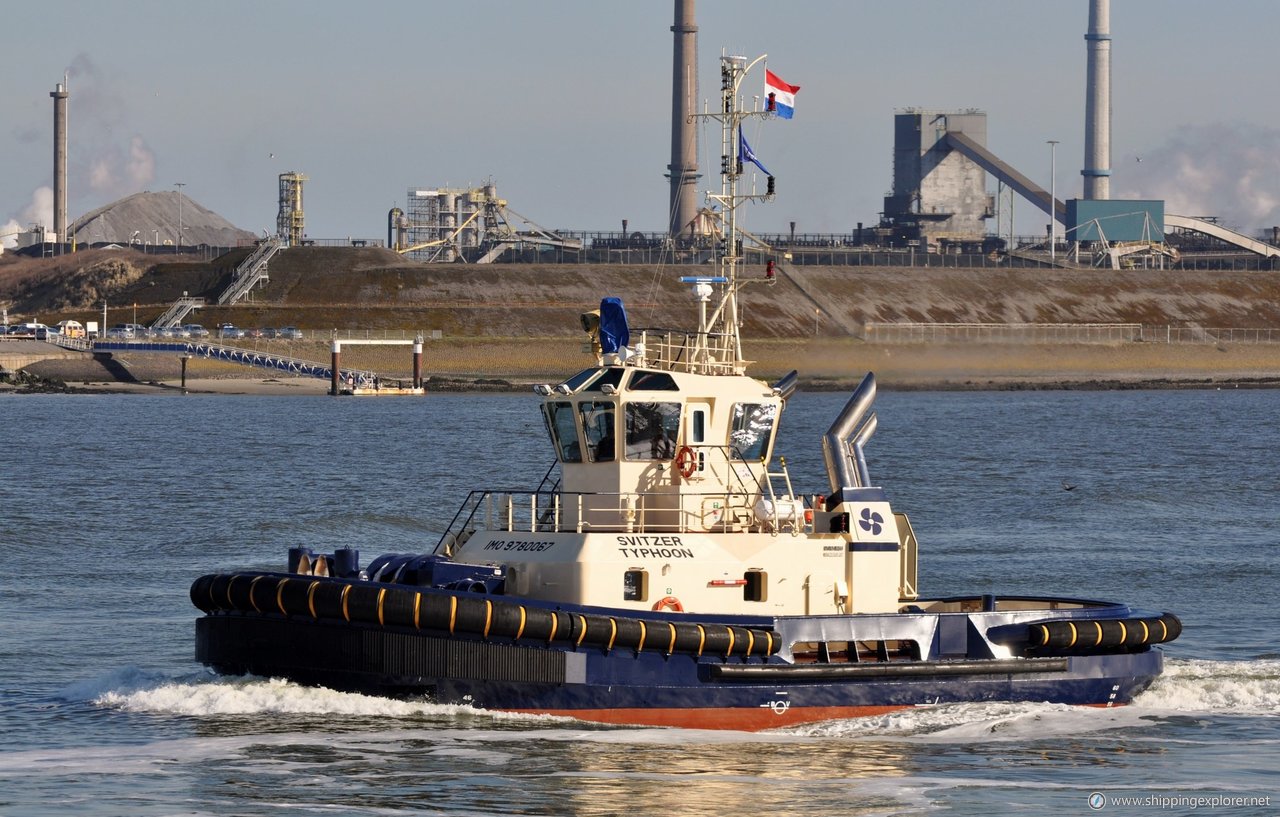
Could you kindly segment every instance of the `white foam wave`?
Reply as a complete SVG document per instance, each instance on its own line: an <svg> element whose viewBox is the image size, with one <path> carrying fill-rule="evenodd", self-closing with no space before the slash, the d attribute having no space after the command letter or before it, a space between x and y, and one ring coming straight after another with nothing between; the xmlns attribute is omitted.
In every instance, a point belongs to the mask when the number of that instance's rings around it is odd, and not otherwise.
<svg viewBox="0 0 1280 817"><path fill-rule="evenodd" d="M1280 660L1222 661L1191 659L1168 659L1163 674L1152 686L1134 699L1132 707L1163 712L1251 715L1275 715L1280 712Z"/></svg>
<svg viewBox="0 0 1280 817"><path fill-rule="evenodd" d="M1216 715L1274 716L1280 713L1280 660L1222 661L1186 659L1168 659L1162 677L1125 707L1099 708L1043 703L972 703L913 708L875 717L827 722L786 730L788 734L818 737L868 738L920 742L1020 741L1099 732L1130 727L1146 728L1154 724L1153 716L1198 714Z"/></svg>
<svg viewBox="0 0 1280 817"><path fill-rule="evenodd" d="M1224 661L1169 659L1163 675L1128 707L1105 709L1042 703L964 703L913 708L880 716L820 723L771 732L771 739L799 739L837 737L926 742L1019 741L1151 725L1153 715L1200 713L1274 717L1280 710L1280 660ZM283 680L253 677L231 678L200 672L178 678L127 667L65 688L60 697L129 712L198 717L274 714L404 720L406 728L425 718L447 719L480 735L486 730L481 722L457 723L461 718L524 722L544 739L594 740L645 743L670 739L670 729L563 728L576 722L562 718L484 711L465 706L435 704L420 700L391 699L303 686ZM706 733L702 739L715 742L717 733Z"/></svg>
<svg viewBox="0 0 1280 817"><path fill-rule="evenodd" d="M1077 735L1135 725L1137 718L1121 709L1091 709L1060 704L1028 702L1022 703L993 702L952 704L912 708L880 716L819 723L785 730L790 733L812 737L833 737L914 742L959 743L1021 741L1064 735Z"/></svg>
<svg viewBox="0 0 1280 817"><path fill-rule="evenodd" d="M330 717L420 719L424 717L454 717L462 715L512 719L525 716L485 712L467 706L434 704L423 700L385 698L304 686L289 681L256 677L228 677L197 673L176 678L126 667L68 687L60 693L63 698L88 701L95 705L130 712L200 717L266 714L321 715Z"/></svg>

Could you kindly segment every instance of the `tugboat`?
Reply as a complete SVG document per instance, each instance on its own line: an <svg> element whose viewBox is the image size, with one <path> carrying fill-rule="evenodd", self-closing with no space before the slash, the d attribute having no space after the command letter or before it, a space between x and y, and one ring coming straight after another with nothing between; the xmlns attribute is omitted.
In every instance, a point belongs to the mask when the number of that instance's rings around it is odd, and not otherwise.
<svg viewBox="0 0 1280 817"><path fill-rule="evenodd" d="M952 702L1027 701L1109 706L1127 703L1162 672L1161 644L1181 634L1178 618L1113 602L1047 597L920 597L916 587L918 546L910 521L870 479L863 449L876 429L874 376L868 373L822 440L828 484L820 494L794 491L785 458L773 456L778 425L798 378L794 371L773 384L749 376L741 345L738 298L743 285L737 208L774 195L738 192L742 163L756 161L740 131L743 120L772 112L741 110L738 85L757 60L721 57L723 106L710 116L723 125L722 191L710 197L721 206L724 231L716 274L688 277L699 314L696 332L629 328L622 302L608 297L582 320L593 339L595 364L556 385L535 386L555 460L540 486L526 492L473 490L431 553L380 555L362 568L352 548L325 555L292 547L284 572L235 571L202 576L191 587L192 602L205 613L196 622L196 659L223 673L262 675L371 694L413 696L489 710L558 715L603 723L754 730Z"/></svg>

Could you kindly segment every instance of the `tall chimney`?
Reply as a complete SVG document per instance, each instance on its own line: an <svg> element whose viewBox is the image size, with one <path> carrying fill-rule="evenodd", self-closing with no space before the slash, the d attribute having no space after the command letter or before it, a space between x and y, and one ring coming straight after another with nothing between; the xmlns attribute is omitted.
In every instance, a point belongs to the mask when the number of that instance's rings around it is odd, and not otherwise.
<svg viewBox="0 0 1280 817"><path fill-rule="evenodd" d="M1088 51L1085 130L1084 169L1080 172L1084 178L1084 199L1109 199L1111 107L1110 96L1110 65L1109 0L1090 0L1089 29L1085 36Z"/></svg>
<svg viewBox="0 0 1280 817"><path fill-rule="evenodd" d="M690 118L695 114L698 91L697 74L697 31L694 0L675 0L673 32L673 76L671 161L668 166L670 183L669 236L690 235L690 226L697 213L697 132Z"/></svg>
<svg viewBox="0 0 1280 817"><path fill-rule="evenodd" d="M66 235L67 224L67 101L69 95L64 77L64 83L60 83L50 95L54 100L54 156L53 191L54 221L53 228L59 243L67 243L70 237Z"/></svg>

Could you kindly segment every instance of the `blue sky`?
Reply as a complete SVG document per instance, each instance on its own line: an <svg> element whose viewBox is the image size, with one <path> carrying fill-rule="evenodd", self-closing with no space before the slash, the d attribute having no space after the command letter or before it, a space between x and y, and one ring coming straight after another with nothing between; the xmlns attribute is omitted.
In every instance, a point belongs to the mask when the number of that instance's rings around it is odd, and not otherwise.
<svg viewBox="0 0 1280 817"><path fill-rule="evenodd" d="M545 227L590 230L663 228L668 196L672 3L667 0L586 0L340 3L335 0L200 3L146 0L23 3L4 0L0 71L6 90L0 121L0 224L24 225L47 201L52 178L52 103L47 93L70 71L71 217L138 190L169 190L182 181L189 196L247 230L274 229L279 172L306 172L307 233L313 238L384 237L387 209L403 205L410 186L478 186L491 177L514 210ZM987 110L989 148L1048 187L1051 139L1057 139L1058 195L1079 195L1082 154L1087 0L899 0L895 2L698 0L701 97L717 93L716 58L723 49L753 57L768 52L770 69L800 87L795 120L765 123L751 143L778 180L777 201L751 209L746 226L756 231L842 232L875 221L891 182L893 112L904 107ZM1166 197L1171 212L1215 216L1249 232L1280 223L1280 109L1273 103L1280 3L1270 0L1116 0L1113 4L1113 197ZM717 158L703 155L701 190L717 187ZM1019 202L1023 225L1036 218Z"/></svg>

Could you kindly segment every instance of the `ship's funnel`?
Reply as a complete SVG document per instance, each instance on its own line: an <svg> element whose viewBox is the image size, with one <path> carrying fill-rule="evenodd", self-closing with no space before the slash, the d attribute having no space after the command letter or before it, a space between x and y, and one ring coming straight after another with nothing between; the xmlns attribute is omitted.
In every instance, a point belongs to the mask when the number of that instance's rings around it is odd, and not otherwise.
<svg viewBox="0 0 1280 817"><path fill-rule="evenodd" d="M689 237L692 223L697 215L697 134L692 118L697 110L698 85L697 80L697 31L695 9L695 0L674 0L673 49L671 159L668 169L670 185L669 234L673 237Z"/></svg>
<svg viewBox="0 0 1280 817"><path fill-rule="evenodd" d="M1084 169L1080 172L1084 178L1083 195L1085 199L1109 199L1111 110L1110 93L1110 65L1109 0L1090 0L1089 29L1085 36L1088 51L1086 101Z"/></svg>
<svg viewBox="0 0 1280 817"><path fill-rule="evenodd" d="M844 488L869 487L870 482L862 449L874 432L877 422L874 414L865 417L876 396L876 383L873 373L868 373L857 388L823 439L824 458L832 496L838 496Z"/></svg>

